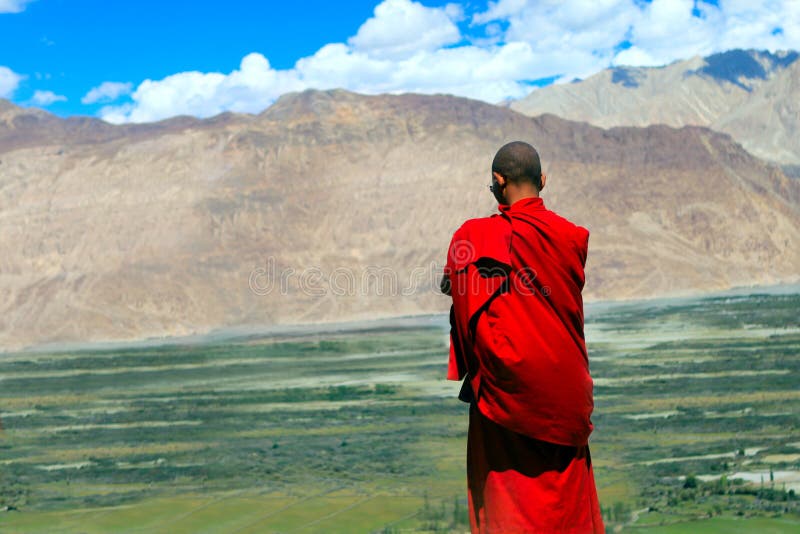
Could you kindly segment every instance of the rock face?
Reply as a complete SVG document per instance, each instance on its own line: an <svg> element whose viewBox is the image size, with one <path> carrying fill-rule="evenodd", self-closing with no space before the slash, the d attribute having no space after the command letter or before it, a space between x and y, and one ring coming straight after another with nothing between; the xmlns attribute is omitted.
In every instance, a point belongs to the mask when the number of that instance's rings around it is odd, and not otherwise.
<svg viewBox="0 0 800 534"><path fill-rule="evenodd" d="M698 57L657 68L618 67L605 70L585 80L542 88L511 104L511 108L532 116L549 112L574 121L583 121L603 127L663 124L675 127L689 125L702 126L728 133L756 156L785 165L800 166L800 56L795 51L772 54L767 52L734 50L702 58Z"/></svg>
<svg viewBox="0 0 800 534"><path fill-rule="evenodd" d="M496 207L488 190L491 160L498 147L509 140L526 139L539 148L549 183L543 194L546 205L591 230L586 293L588 299L616 299L718 289L736 285L797 280L800 263L800 186L778 169L752 157L728 137L703 128L599 128L547 115L535 118L479 102L447 96L363 96L341 91L309 92L285 96L259 116L229 114L207 120L177 119L152 125L112 126L86 119L62 120L40 111L0 105L0 347L7 350L46 342L138 339L149 336L182 335L235 326L368 318L447 310L449 301L436 290L449 238L464 219L491 214Z"/></svg>

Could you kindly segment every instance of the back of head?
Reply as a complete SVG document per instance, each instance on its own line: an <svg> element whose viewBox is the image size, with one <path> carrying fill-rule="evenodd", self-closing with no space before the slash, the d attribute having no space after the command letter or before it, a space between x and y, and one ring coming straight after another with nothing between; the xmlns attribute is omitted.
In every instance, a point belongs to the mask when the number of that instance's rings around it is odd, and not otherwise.
<svg viewBox="0 0 800 534"><path fill-rule="evenodd" d="M529 144L521 141L515 141L502 146L495 155L492 165L492 171L498 173L512 183L528 182L534 184L538 190L542 190L541 175L541 165L539 155L535 148Z"/></svg>

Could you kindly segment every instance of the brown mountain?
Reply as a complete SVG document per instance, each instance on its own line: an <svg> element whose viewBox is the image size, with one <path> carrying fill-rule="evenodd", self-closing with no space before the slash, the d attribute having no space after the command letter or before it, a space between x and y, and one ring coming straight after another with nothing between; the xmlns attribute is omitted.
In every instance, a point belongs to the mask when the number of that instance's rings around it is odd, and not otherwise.
<svg viewBox="0 0 800 534"><path fill-rule="evenodd" d="M504 108L450 96L363 96L341 91L307 92L285 96L259 116L228 114L207 120L181 118L150 125L112 126L89 119L59 119L43 112L0 103L0 347L7 349L48 342L123 339L187 334L234 326L365 318L447 310L447 299L436 292L439 274L450 235L465 218L489 214L495 208L488 190L490 161L499 145L514 139L527 139L539 148L549 180L543 194L546 205L592 230L587 275L587 298L602 299L642 297L798 279L800 260L800 185L751 155L728 137L702 128L598 128L549 116L531 118Z"/></svg>
<svg viewBox="0 0 800 534"><path fill-rule="evenodd" d="M765 51L747 50L732 50L703 58L698 57L661 67L615 67L604 70L586 79L567 84L553 85L534 91L526 97L510 104L513 109L532 116L544 113L552 113L571 120L583 121L606 128L616 126L643 126L658 124L679 127L687 125L704 126L729 134L749 151L759 157L791 167L795 173L800 171L800 54L794 51L773 54Z"/></svg>

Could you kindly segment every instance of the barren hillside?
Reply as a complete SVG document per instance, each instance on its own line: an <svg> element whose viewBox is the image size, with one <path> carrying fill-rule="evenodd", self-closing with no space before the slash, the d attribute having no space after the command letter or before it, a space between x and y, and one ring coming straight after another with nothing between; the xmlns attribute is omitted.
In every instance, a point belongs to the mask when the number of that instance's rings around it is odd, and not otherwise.
<svg viewBox="0 0 800 534"><path fill-rule="evenodd" d="M446 310L449 302L435 290L449 237L465 218L490 214L496 206L488 190L490 162L497 148L508 140L525 139L539 148L549 180L543 195L547 206L591 229L586 291L589 298L615 299L717 289L735 285L797 280L800 270L800 186L776 169L751 156L728 137L702 128L599 128L547 115L533 119L508 109L450 96L364 96L338 91L286 95L259 116L229 114L207 120L177 119L153 125L113 126L88 119L63 119L0 101L0 347L8 349L47 342L122 339L189 334L219 327L364 318Z"/></svg>

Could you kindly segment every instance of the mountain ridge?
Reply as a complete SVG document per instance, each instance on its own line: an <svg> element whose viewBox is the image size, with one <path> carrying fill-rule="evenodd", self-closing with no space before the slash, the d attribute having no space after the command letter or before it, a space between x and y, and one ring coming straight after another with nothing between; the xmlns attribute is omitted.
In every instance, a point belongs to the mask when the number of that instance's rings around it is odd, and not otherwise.
<svg viewBox="0 0 800 534"><path fill-rule="evenodd" d="M626 126L645 126L658 123L676 127L687 125L705 126L731 135L757 157L788 166L800 166L800 60L797 51L783 51L775 54L754 50L731 50L703 58L696 57L659 67L611 67L575 83L553 85L535 90L525 97L509 104L511 108L529 115L552 113L570 120L583 121L601 127Z"/></svg>
<svg viewBox="0 0 800 534"><path fill-rule="evenodd" d="M33 142L8 145L0 124L0 214L6 230L0 238L0 346L10 349L44 343L177 336L239 326L358 319L445 311L449 303L437 290L446 248L453 231L466 219L490 214L497 208L487 189L491 159L503 142L522 138L538 146L549 181L542 195L547 206L591 231L586 290L587 300L625 299L797 280L800 261L800 186L775 167L752 157L728 136L698 127L599 128L549 115L527 117L514 111L463 98L409 94L365 96L341 91L309 91L285 96L259 115L200 120L178 129L144 127L147 136L122 126L101 143L65 137L43 121L27 128ZM380 293L376 273L394 277L398 287ZM347 290L337 293L336 272Z"/></svg>

